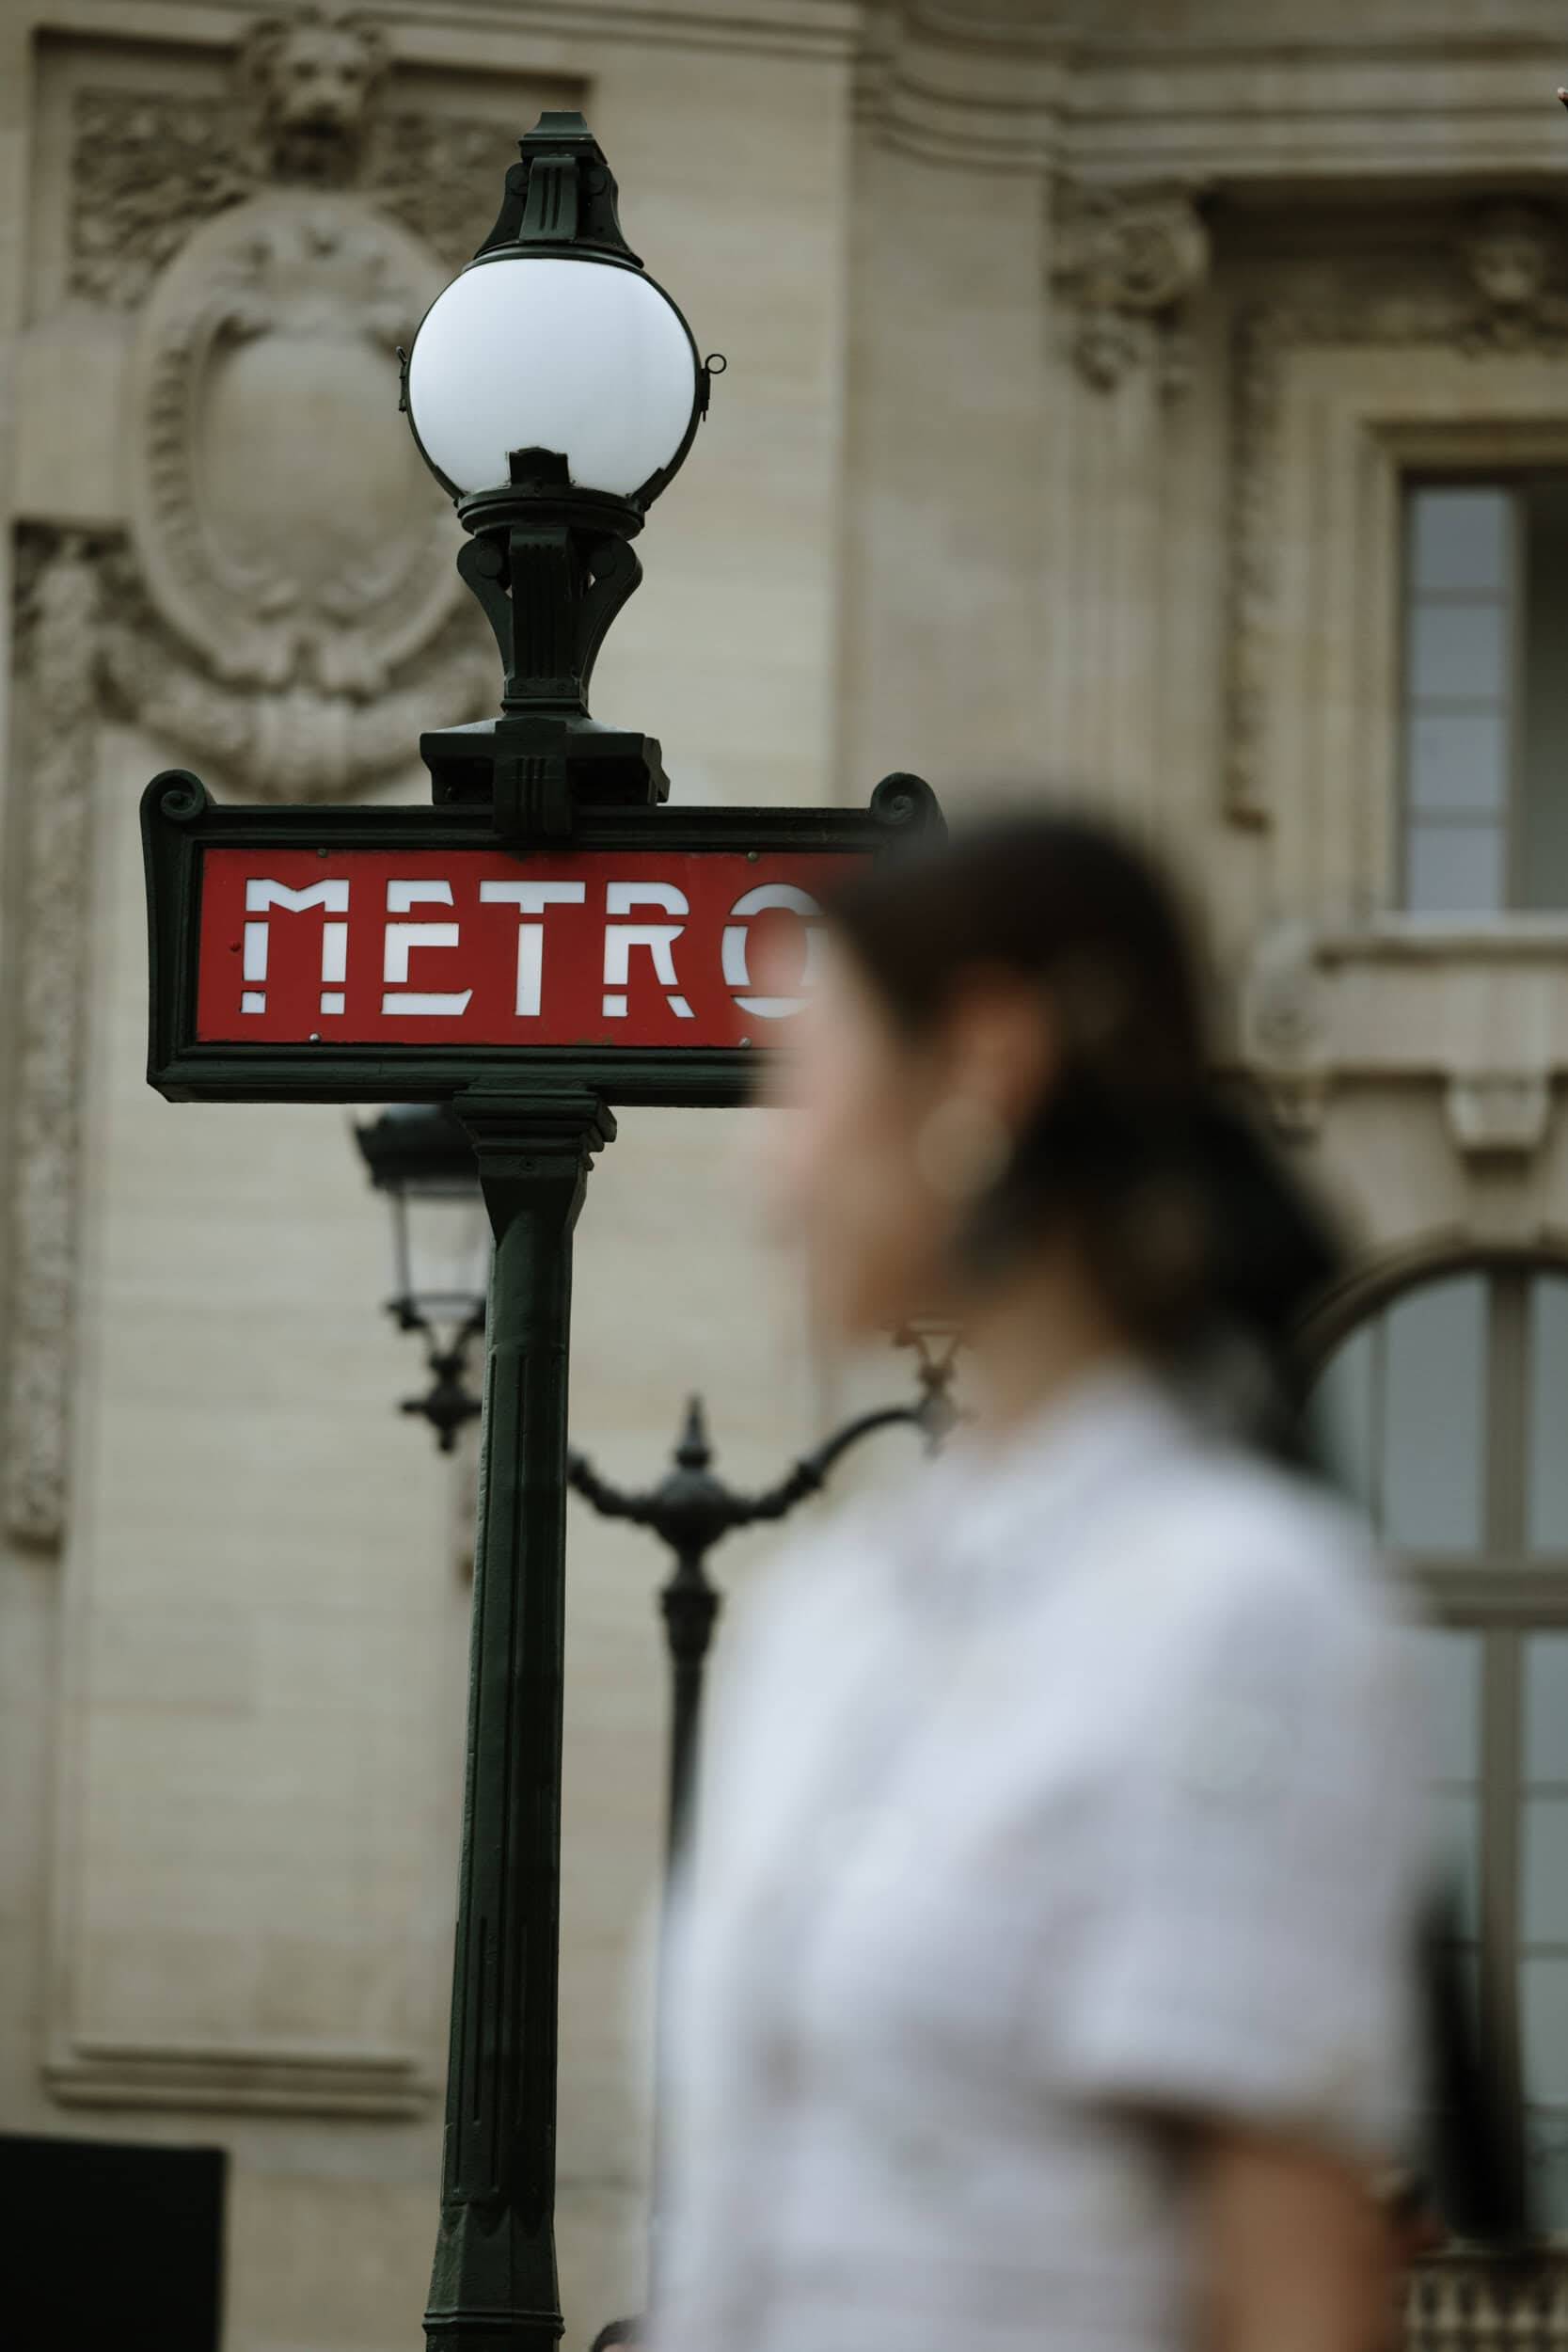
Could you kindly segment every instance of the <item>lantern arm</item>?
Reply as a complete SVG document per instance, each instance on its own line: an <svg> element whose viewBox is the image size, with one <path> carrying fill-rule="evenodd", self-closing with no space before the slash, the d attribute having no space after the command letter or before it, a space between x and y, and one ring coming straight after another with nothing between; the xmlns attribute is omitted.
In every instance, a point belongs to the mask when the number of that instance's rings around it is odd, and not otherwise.
<svg viewBox="0 0 1568 2352"><path fill-rule="evenodd" d="M922 1403L874 1409L850 1422L812 1452L800 1458L783 1481L743 1503L746 1523L777 1519L788 1515L801 1501L822 1490L839 1459L868 1437L884 1428L904 1424L924 1427L927 1406Z"/></svg>
<svg viewBox="0 0 1568 2352"><path fill-rule="evenodd" d="M582 1453L572 1450L567 1456L567 1484L602 1517L645 1525L654 1523L657 1514L658 1499L657 1492L637 1493L615 1488L601 1478Z"/></svg>

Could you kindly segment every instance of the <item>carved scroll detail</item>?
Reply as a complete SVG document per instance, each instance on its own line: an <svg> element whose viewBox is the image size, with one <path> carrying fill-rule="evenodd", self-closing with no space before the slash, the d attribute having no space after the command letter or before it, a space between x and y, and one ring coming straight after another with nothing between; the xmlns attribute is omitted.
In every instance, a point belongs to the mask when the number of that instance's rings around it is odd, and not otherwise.
<svg viewBox="0 0 1568 2352"><path fill-rule="evenodd" d="M1191 376L1185 307L1207 277L1210 258L1209 235L1191 192L1168 187L1116 188L1064 182L1057 190L1054 286L1074 308L1071 350L1079 373L1097 391L1112 391L1132 369L1153 366L1163 392L1184 390Z"/></svg>

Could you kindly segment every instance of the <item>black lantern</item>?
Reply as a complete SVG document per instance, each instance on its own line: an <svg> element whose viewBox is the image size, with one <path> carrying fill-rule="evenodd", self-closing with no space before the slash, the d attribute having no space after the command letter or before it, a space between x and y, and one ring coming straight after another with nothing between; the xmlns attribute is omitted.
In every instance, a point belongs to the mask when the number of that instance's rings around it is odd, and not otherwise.
<svg viewBox="0 0 1568 2352"><path fill-rule="evenodd" d="M434 301L404 361L404 400L421 456L451 497L469 538L457 566L492 625L506 672L499 719L476 727L441 730L421 739L437 802L489 802L501 837L565 837L575 802L650 806L669 795L658 744L651 738L593 723L586 705L589 677L600 642L641 575L629 543L688 452L723 359L701 360L684 316L626 245L617 217L615 179L580 113L550 110L520 142L496 225L471 262Z"/></svg>
<svg viewBox="0 0 1568 2352"><path fill-rule="evenodd" d="M467 1385L468 1352L484 1329L491 1246L490 1227L481 1198L473 1145L445 1104L391 1106L354 1133L374 1185L388 1195L393 1217L394 1293L387 1307L402 1329L423 1334L432 1386L422 1397L406 1401L402 1408L429 1420L443 1452L452 1451L460 1429L480 1412L482 1404Z"/></svg>

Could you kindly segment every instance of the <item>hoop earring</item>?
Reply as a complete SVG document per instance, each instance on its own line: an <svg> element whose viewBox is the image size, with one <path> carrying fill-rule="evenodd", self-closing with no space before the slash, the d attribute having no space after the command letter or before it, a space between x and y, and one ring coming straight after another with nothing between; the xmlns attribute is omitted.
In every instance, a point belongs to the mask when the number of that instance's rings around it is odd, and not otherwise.
<svg viewBox="0 0 1568 2352"><path fill-rule="evenodd" d="M999 1115L973 1095L954 1093L937 1104L925 1120L915 1141L915 1163L924 1181L937 1197L954 1206L969 1205L993 1187L1005 1173L1015 1151L1013 1136Z"/></svg>

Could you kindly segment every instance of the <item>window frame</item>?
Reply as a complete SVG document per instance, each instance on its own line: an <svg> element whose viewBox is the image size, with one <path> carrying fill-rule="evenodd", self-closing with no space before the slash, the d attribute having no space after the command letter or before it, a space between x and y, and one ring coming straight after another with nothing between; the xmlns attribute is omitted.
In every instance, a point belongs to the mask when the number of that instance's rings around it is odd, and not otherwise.
<svg viewBox="0 0 1568 2352"><path fill-rule="evenodd" d="M1524 2087L1521 1970L1525 1956L1522 1823L1527 1786L1524 1703L1525 1642L1531 1633L1568 1630L1568 1550L1528 1558L1530 1286L1542 1276L1568 1280L1568 1247L1546 1244L1531 1248L1422 1248L1359 1272L1321 1305L1301 1332L1301 1355L1309 1390L1315 1388L1343 1346L1411 1294L1432 1285L1480 1274L1487 1283L1483 1373L1481 1543L1461 1561L1386 1545L1387 1555L1419 1596L1435 1629L1476 1632L1481 1636L1479 1803L1480 1868L1477 1961L1481 2002L1495 2024L1499 2056L1512 2079Z"/></svg>
<svg viewBox="0 0 1568 2352"><path fill-rule="evenodd" d="M1521 904L1524 866L1524 763L1521 722L1527 696L1528 532L1524 520L1524 499L1532 488L1568 484L1568 458L1558 462L1401 464L1398 470L1399 554L1396 571L1397 665L1393 867L1398 913L1420 920L1499 922L1549 911ZM1412 837L1415 826L1409 780L1413 716L1411 616L1417 599L1413 573L1414 503L1418 493L1436 489L1500 491L1509 495L1508 587L1506 595L1507 683L1502 870L1504 903L1497 908L1418 909L1410 904Z"/></svg>

